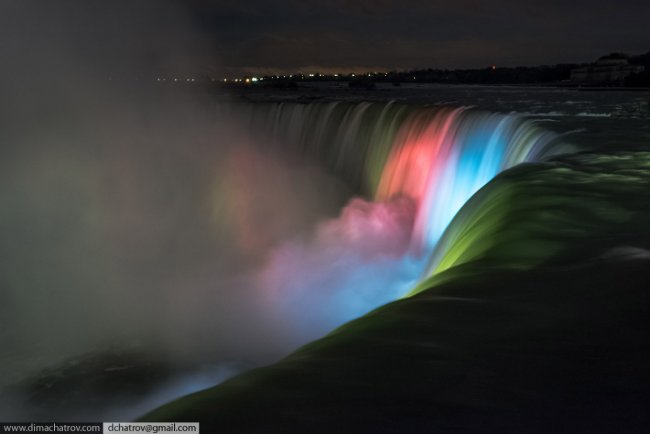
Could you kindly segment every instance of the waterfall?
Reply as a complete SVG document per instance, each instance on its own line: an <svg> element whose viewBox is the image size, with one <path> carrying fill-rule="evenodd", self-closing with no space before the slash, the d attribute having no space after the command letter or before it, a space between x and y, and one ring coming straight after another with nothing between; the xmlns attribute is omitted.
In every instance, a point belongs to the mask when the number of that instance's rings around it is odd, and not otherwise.
<svg viewBox="0 0 650 434"><path fill-rule="evenodd" d="M365 103L330 102L305 104L285 103L256 104L239 107L237 115L246 119L246 128L269 138L270 146L284 146L318 162L337 177L345 180L358 194L343 209L338 217L323 222L316 228L314 238L307 242L289 242L275 248L260 275L258 284L282 312L299 312L299 323L323 315L326 323L332 327L406 294L438 269L435 258L444 256L440 249L454 249L453 245L437 246L445 231L467 201L500 172L521 163L541 160L561 150L561 143L557 135L541 128L535 121L513 114L490 113L466 107L423 107L394 103Z"/></svg>
<svg viewBox="0 0 650 434"><path fill-rule="evenodd" d="M540 127L536 122L515 114L490 113L466 107L456 108L432 108L394 103L360 103L331 102L304 104L289 103L251 104L244 108L248 128L266 133L272 142L282 144L318 160L338 176L344 178L362 196L375 202L385 202L400 196L416 201L416 212L411 243L411 254L429 255L453 218L470 197L500 172L523 162L538 161L558 152L558 136Z"/></svg>

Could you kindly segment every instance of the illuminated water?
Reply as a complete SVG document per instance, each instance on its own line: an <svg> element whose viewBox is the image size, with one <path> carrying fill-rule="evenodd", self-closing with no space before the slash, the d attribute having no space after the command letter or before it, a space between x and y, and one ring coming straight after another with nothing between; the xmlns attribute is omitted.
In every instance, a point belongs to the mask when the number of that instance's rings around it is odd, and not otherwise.
<svg viewBox="0 0 650 434"><path fill-rule="evenodd" d="M21 149L18 140L5 160L0 197L5 205L0 216L7 260L2 266L4 291L2 343L6 350L1 361L9 373L1 380L8 384L71 356L104 349L117 343L140 348L155 359L180 359L185 367L236 361L267 363L353 319L414 290L422 279L482 254L478 223L493 224L500 214L492 212L483 220L483 209L470 209L454 220L467 200L504 169L571 150L567 142L603 146L620 131L634 130L613 117L565 116L560 123L545 106L537 118L462 106L426 106L383 101L288 103L274 103L222 103L209 111L150 114L120 112L66 130L65 124L43 134L37 127ZM507 206L507 194L487 202ZM82 414L109 414L105 407ZM604 124L610 133L598 135ZM179 386L179 394L193 389ZM165 400L175 395L165 390Z"/></svg>
<svg viewBox="0 0 650 434"><path fill-rule="evenodd" d="M557 136L535 122L514 114L498 114L465 108L421 108L392 103L332 103L303 104L261 104L243 108L245 115L255 131L268 131L273 142L292 147L309 156L325 163L328 169L354 186L362 195L353 199L343 208L338 217L320 222L312 239L307 242L286 242L274 247L260 275L258 284L271 305L277 306L287 318L295 317L295 323L304 323L310 332L317 330L323 332L404 294L426 276L426 268L438 240L456 213L473 194L502 170L527 161L539 161L556 152L568 149Z"/></svg>

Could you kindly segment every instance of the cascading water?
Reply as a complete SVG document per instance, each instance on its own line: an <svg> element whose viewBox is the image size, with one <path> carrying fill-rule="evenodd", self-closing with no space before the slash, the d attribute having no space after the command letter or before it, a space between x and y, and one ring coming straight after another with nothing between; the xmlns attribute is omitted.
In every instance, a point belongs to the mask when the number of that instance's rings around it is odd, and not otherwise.
<svg viewBox="0 0 650 434"><path fill-rule="evenodd" d="M324 163L330 171L343 178L364 198L353 197L337 218L320 223L312 240L305 242L292 241L276 246L259 275L257 284L272 303L279 305L283 316L297 315L296 324L316 323L322 332L405 294L427 275L436 244L451 221L466 201L501 171L523 162L540 160L556 151L557 136L541 128L534 122L516 115L488 113L468 108L424 108L391 103L386 104L333 102L329 103L252 105L245 108L252 130L268 132L272 142L281 143Z"/></svg>

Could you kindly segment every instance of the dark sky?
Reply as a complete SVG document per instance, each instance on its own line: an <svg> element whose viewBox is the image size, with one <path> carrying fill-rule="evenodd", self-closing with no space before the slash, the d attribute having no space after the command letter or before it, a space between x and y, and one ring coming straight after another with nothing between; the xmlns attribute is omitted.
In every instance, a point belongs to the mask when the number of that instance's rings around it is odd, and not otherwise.
<svg viewBox="0 0 650 434"><path fill-rule="evenodd" d="M415 67L483 67L489 65L523 65L589 61L611 51L638 53L650 51L650 2L646 0L591 1L531 0L451 1L431 0L326 0L241 0L225 1L203 0L3 0L0 7L1 47L16 60L27 52L34 63L69 55L104 71L189 69L216 74L229 74L259 71L334 70L403 69Z"/></svg>
<svg viewBox="0 0 650 434"><path fill-rule="evenodd" d="M385 69L419 67L481 67L495 63L501 65L515 65L589 61L609 51L644 52L650 50L650 2L646 0L595 1L577 0L496 0L484 1L462 0L364 0L358 1L332 0L254 1L234 2L220 6L207 1L197 1L194 8L203 26L215 34L222 60L226 65L241 68L282 68L297 69L306 67L369 68Z"/></svg>

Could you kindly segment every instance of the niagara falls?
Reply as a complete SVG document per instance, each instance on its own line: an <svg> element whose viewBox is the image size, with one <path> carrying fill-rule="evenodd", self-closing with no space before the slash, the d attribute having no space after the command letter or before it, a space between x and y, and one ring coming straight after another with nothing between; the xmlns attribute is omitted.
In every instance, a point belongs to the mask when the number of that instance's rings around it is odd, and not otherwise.
<svg viewBox="0 0 650 434"><path fill-rule="evenodd" d="M650 430L649 326L650 298L650 61L646 3L630 0L590 5L498 1L490 6L469 2L348 2L123 0L8 0L0 4L0 234L0 430L33 432L356 433L641 433Z"/></svg>

